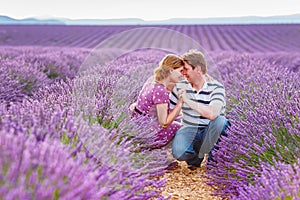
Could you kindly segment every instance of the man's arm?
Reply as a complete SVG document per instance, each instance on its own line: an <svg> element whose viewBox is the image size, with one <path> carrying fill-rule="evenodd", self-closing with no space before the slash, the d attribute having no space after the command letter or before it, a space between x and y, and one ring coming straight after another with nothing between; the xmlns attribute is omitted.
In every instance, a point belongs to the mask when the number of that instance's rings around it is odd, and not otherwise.
<svg viewBox="0 0 300 200"><path fill-rule="evenodd" d="M184 93L183 96L183 101L189 105L189 107L197 112L202 116L210 120L214 120L218 115L220 115L221 110L223 106L220 102L216 102L207 106L208 105L203 105L187 98L186 95L186 93Z"/></svg>
<svg viewBox="0 0 300 200"><path fill-rule="evenodd" d="M188 98L185 91L182 95L183 101L189 105L189 107L197 112L202 116L210 120L213 120L221 113L222 109L225 105L225 90L223 86L222 85L218 85L213 91L211 95L210 105L204 105L200 103L194 101Z"/></svg>

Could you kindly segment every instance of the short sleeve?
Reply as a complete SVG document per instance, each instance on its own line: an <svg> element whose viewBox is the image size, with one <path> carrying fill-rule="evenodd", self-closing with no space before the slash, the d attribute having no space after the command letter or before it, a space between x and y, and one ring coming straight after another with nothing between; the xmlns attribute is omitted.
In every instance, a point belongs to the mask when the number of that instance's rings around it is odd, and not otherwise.
<svg viewBox="0 0 300 200"><path fill-rule="evenodd" d="M169 96L170 104L170 109L172 110L176 105L178 101L178 91L177 84L176 84Z"/></svg>
<svg viewBox="0 0 300 200"><path fill-rule="evenodd" d="M218 84L212 92L211 95L211 100L210 105L219 102L217 103L221 103L223 106L225 103L225 90L223 85L222 84Z"/></svg>
<svg viewBox="0 0 300 200"><path fill-rule="evenodd" d="M155 86L153 90L153 100L154 104L170 103L169 102L169 93L165 88L163 85L158 84L156 85Z"/></svg>

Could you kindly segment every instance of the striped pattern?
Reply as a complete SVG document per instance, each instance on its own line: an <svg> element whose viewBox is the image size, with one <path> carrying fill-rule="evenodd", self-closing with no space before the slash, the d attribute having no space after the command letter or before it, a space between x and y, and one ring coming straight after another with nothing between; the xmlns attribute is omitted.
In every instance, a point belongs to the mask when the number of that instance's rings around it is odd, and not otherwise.
<svg viewBox="0 0 300 200"><path fill-rule="evenodd" d="M226 104L225 99L225 91L224 86L220 83L218 81L214 80L210 82L206 82L203 87L198 93L194 88L193 90L192 86L185 80L176 84L170 96L170 104L171 110L175 106L178 100L178 96L177 95L179 90L182 89L186 90L186 92L189 98L194 101L204 105L211 105L215 103L221 103L223 106L221 111L221 115L225 115L225 108ZM182 124L185 126L202 127L207 126L210 120L204 117L200 116L197 112L193 110L185 103L182 108Z"/></svg>

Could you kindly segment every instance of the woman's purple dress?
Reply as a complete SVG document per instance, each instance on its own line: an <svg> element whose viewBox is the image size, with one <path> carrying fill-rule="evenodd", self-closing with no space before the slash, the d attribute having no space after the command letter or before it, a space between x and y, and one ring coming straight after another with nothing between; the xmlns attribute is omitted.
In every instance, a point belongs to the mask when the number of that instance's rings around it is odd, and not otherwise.
<svg viewBox="0 0 300 200"><path fill-rule="evenodd" d="M151 82L146 82L143 87L139 94L137 102L136 109L143 114L148 115L152 118L155 119L155 124L160 128L157 133L158 139L159 140L163 143L163 146L169 143L173 138L176 132L180 127L181 126L179 122L175 121L166 128L161 128L163 127L159 126L159 122L157 116L156 104L167 103L169 108L170 104L169 97L169 93L166 89L164 85L161 84L156 82L150 81Z"/></svg>

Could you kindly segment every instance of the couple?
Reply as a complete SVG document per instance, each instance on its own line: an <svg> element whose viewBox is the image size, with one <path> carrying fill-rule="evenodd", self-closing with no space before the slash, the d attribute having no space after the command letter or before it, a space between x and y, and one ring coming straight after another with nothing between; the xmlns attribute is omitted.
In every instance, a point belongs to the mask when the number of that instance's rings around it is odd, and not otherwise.
<svg viewBox="0 0 300 200"><path fill-rule="evenodd" d="M191 50L180 57L173 54L169 54L165 56L154 71L154 81L146 82L140 92L136 103L130 106L136 115L148 115L157 121L157 124L160 125L160 129L157 133L158 138L162 141L162 146L166 145L172 141L172 154L178 160L187 162L189 169L194 170L199 167L204 158L205 154L209 154L208 162L212 161L213 158L211 153L221 134L226 136L225 131L230 124L224 116L226 102L225 101L225 90L223 85L210 77L207 73L207 67L205 59L202 53L195 50ZM175 120L180 113L182 114L180 123Z"/></svg>

